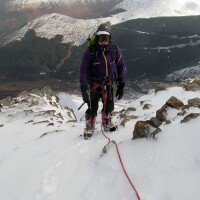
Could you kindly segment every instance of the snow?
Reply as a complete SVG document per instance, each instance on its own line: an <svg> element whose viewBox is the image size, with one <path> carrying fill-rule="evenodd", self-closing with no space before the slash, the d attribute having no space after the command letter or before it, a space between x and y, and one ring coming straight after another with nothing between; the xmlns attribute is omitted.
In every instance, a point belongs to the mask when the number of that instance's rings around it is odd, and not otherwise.
<svg viewBox="0 0 200 200"><path fill-rule="evenodd" d="M195 77L195 76L197 77L200 71L200 65L196 65L198 66L189 67L184 69L178 70L174 72L167 75L166 80L166 81L170 81L170 82L188 78Z"/></svg>
<svg viewBox="0 0 200 200"><path fill-rule="evenodd" d="M105 21L102 19L93 19L85 20L77 19L62 15L54 13L45 15L42 16L37 18L32 21L27 23L25 26L9 35L7 35L5 40L7 44L8 43L12 42L14 40L19 40L24 37L27 31L31 29L35 30L37 36L40 37L44 37L49 39L54 37L58 34L64 35L63 36L63 43L72 43L77 46L80 45L85 42L88 37L91 33L95 32L98 25Z"/></svg>
<svg viewBox="0 0 200 200"><path fill-rule="evenodd" d="M126 11L104 18L100 18L87 20L70 18L70 17L54 13L49 14L41 16L26 24L25 26L11 34L9 34L2 40L7 42L4 45L15 40L19 40L24 37L25 33L30 29L34 29L39 37L51 38L58 34L62 34L64 37L63 42L71 42L78 46L79 45L83 44L88 36L95 32L99 24L104 22L109 21L113 24L117 24L129 20L139 18L148 18L166 16L177 16L200 15L200 0L167 0L163 1L159 0L124 0L115 6L112 10L118 9L122 9ZM29 6L33 4L37 7L41 4L44 5L52 2L56 4L63 4L61 3L71 4L84 1L73 0L75 1L53 0L52 1L46 0L17 0L8 2L8 6L14 6L18 7L23 6ZM90 4L92 1L83 2ZM198 45L198 42L195 43L190 45ZM178 47L168 47L171 48L176 48ZM162 48L168 48L167 46ZM178 48L181 48L179 45ZM185 46L185 44L182 45Z"/></svg>
<svg viewBox="0 0 200 200"><path fill-rule="evenodd" d="M62 200L66 199L75 200L92 200L96 199L107 200L113 199L118 200L132 200L137 199L122 170L115 147L111 146L107 153L101 156L103 147L108 143L107 139L101 134L100 127L100 114L98 114L96 126L96 130L91 140L85 141L80 135L84 128L84 113L86 105L79 112L77 109L82 102L81 97L64 93L59 94L61 105L73 108L78 120L78 123L73 122L69 123L57 124L53 127L48 127L43 124L39 124L33 125L25 122L30 119L15 108L7 108L0 112L0 124L5 124L0 129L0 200ZM199 118L190 121L186 123L180 123L181 116L176 117L176 109L171 109L168 114L170 119L172 119L172 123L167 125L162 125L162 132L156 136L156 140L152 139L142 139L132 140L132 131L137 120L143 120L150 119L155 113L171 96L175 96L180 99L186 104L188 99L199 97L199 92L189 92L180 87L175 87L155 93L152 91L147 95L143 96L136 100L121 100L116 102L115 111L123 109L121 108L135 107L137 111L130 111L140 118L128 121L125 127L119 126L119 131L115 133L106 133L107 136L118 143L120 153L125 167L142 200L189 200L187 199L199 200L200 193L199 189L200 181L200 147L199 149L200 136L199 132L200 128ZM149 110L142 110L141 100L152 105ZM40 138L43 133L50 131L53 133ZM199 108L191 108L191 112L199 112ZM114 122L119 123L119 118L115 117ZM11 113L16 113L13 118L9 117ZM53 132L53 130L61 130L61 132Z"/></svg>
<svg viewBox="0 0 200 200"><path fill-rule="evenodd" d="M70 5L80 3L84 4L87 3L96 3L96 0L86 0L88 1L82 0L12 0L7 3L7 6L13 8L13 7L22 8L37 7L35 8L40 7L41 7L45 5L47 6L52 4L57 5L55 4L66 5ZM110 0L102 0L102 2L108 1Z"/></svg>
<svg viewBox="0 0 200 200"><path fill-rule="evenodd" d="M199 15L200 13L200 4L199 0L167 0L163 1L159 0L125 0L116 6L116 8L126 9L126 12L118 14L113 17L124 20L122 19L128 20L138 18L148 18L166 16L180 16L195 15Z"/></svg>

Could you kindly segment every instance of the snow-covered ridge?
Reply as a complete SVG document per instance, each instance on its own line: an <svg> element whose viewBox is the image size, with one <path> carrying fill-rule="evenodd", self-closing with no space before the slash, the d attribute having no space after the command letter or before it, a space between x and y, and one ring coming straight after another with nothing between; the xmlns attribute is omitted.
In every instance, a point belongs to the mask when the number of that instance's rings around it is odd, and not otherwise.
<svg viewBox="0 0 200 200"><path fill-rule="evenodd" d="M178 70L168 75L167 74L166 81L168 81L170 82L183 80L185 79L199 77L200 75L200 63L199 65L191 67L186 68L181 70Z"/></svg>
<svg viewBox="0 0 200 200"><path fill-rule="evenodd" d="M79 3L80 4L88 4L95 3L98 1L96 0L64 0L13 0L7 3L7 7L12 8L21 8L19 9L34 7L32 8L43 7L47 7L53 5L70 5ZM108 1L110 0L101 0L103 2Z"/></svg>
<svg viewBox="0 0 200 200"><path fill-rule="evenodd" d="M47 125L48 126L58 126L64 123L71 121L76 121L76 117L71 109L60 106L59 101L59 97L48 87L43 88L45 89L39 90L34 90L30 92L25 91L21 93L16 97L15 98L7 97L6 99L0 100L0 104L2 107L1 112L8 116L8 118L3 123L15 121L17 119L25 120L25 124L33 125L42 123Z"/></svg>
<svg viewBox="0 0 200 200"><path fill-rule="evenodd" d="M88 20L76 19L66 16L54 13L50 14L44 15L33 20L23 27L12 34L7 36L2 40L8 43L14 40L18 40L22 38L28 29L34 29L38 36L42 37L51 38L58 34L63 34L64 38L63 42L71 42L75 44L75 45L79 45L83 43L90 33L94 32L99 24L106 21L111 21L112 24L116 24L122 22L132 19L141 18L147 18L163 16L179 16L196 15L200 15L200 0L174 0L176 1L168 0L165 1L157 0L152 1L148 0L124 0L115 6L112 10L118 9L122 9L126 11L106 18L101 18ZM40 4L50 3L53 2L59 4L64 3L71 4L79 2L86 3L86 1L71 1L59 0L49 1L45 0L43 1L39 0L31 1L32 0L22 1L17 0L15 1L10 1L14 4L19 5L19 4L24 6L31 3ZM88 3L93 1L87 1Z"/></svg>
<svg viewBox="0 0 200 200"><path fill-rule="evenodd" d="M196 15L200 15L200 1L198 0L164 0L166 1L160 0L125 0L121 1L116 1L115 3L119 2L112 10L118 9L122 9L126 11L113 16L113 18L119 22L137 18L147 18L163 16L181 16ZM18 8L24 8L33 6L34 7L47 6L47 8L50 4L55 5L63 5L61 4L70 5L79 3L86 4L95 3L99 3L99 1L95 0L39 0L14 0L7 3L8 8L9 7ZM101 3L108 2L112 2L112 0L101 0Z"/></svg>
<svg viewBox="0 0 200 200"><path fill-rule="evenodd" d="M198 0L164 0L166 1L158 0L125 0L116 6L116 8L119 8L127 10L127 11L121 14L116 15L116 17L123 17L125 20L137 18L147 18L163 16L181 16L196 15L200 15L200 1Z"/></svg>
<svg viewBox="0 0 200 200"><path fill-rule="evenodd" d="M106 19L94 19L86 20L76 19L66 16L54 13L51 14L48 14L41 17L39 17L32 21L27 24L27 25L13 33L5 38L3 39L9 43L14 40L20 40L26 33L29 29L34 29L36 32L37 36L42 37L49 38L49 39L54 37L58 34L64 35L62 43L67 43L71 42L75 45L79 45L85 42L91 32L94 32L99 24L103 22Z"/></svg>

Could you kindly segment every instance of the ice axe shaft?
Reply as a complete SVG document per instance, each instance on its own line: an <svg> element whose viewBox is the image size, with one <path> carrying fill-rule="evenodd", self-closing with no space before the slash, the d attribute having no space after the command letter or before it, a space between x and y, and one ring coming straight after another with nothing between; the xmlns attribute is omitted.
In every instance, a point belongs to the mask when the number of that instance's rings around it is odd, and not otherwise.
<svg viewBox="0 0 200 200"><path fill-rule="evenodd" d="M82 108L85 103L86 102L83 102L78 109L79 110Z"/></svg>

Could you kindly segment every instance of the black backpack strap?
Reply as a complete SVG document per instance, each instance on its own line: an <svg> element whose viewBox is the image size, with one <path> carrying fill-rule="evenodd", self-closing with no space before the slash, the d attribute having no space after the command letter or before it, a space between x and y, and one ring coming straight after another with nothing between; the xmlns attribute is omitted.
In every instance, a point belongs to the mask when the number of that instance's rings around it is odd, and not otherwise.
<svg viewBox="0 0 200 200"><path fill-rule="evenodd" d="M90 90L92 87L92 67L93 61L94 61L97 54L97 48L96 50L95 46L91 46L93 47L89 47L90 54L89 69L89 74L88 81L89 79Z"/></svg>

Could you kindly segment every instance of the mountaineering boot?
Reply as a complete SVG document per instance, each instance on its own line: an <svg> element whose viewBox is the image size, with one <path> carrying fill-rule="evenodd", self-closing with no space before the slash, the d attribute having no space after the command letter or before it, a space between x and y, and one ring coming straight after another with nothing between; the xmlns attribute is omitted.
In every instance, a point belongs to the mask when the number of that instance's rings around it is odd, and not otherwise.
<svg viewBox="0 0 200 200"><path fill-rule="evenodd" d="M95 128L95 124L96 116L93 116L87 113L85 113L85 117L86 127L84 130L84 139L86 139L86 140L91 138L94 132Z"/></svg>
<svg viewBox="0 0 200 200"><path fill-rule="evenodd" d="M102 111L102 123L104 130L104 131L108 131L112 132L117 130L118 128L112 121L112 115L111 113L107 113L107 114Z"/></svg>

